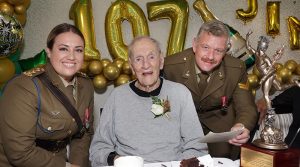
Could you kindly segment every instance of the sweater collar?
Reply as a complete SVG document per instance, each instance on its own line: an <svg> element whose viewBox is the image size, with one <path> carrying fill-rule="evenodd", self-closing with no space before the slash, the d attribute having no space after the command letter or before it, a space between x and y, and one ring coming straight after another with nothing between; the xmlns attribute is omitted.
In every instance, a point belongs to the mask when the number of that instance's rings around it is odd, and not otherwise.
<svg viewBox="0 0 300 167"><path fill-rule="evenodd" d="M159 87L154 90L150 92L148 92L138 89L135 85L136 80L130 83L129 85L132 90L139 96L143 97L158 96L160 93L162 87L163 81L163 80L161 77L160 80L161 81Z"/></svg>

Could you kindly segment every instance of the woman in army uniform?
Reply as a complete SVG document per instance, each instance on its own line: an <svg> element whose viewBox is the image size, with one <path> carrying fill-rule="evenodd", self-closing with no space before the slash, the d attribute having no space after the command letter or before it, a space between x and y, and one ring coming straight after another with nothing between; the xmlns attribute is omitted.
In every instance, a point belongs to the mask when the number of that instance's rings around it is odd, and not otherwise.
<svg viewBox="0 0 300 167"><path fill-rule="evenodd" d="M64 23L57 26L50 32L47 41L47 47L46 51L49 59L45 66L32 69L16 77L8 83L0 100L0 157L0 166L53 167L78 166L82 167L89 166L88 152L93 130L92 126L93 124L93 86L91 81L83 74L79 72L84 60L84 38L79 29L72 25Z"/></svg>

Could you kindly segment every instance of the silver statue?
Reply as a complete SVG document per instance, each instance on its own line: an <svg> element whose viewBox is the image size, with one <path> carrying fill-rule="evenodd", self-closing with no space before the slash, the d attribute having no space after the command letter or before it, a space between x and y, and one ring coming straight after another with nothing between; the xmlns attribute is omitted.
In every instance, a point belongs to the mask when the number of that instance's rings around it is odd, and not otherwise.
<svg viewBox="0 0 300 167"><path fill-rule="evenodd" d="M288 149L287 145L283 141L283 134L281 130L274 127L275 115L274 109L272 108L270 96L270 91L273 86L277 91L282 91L294 85L300 85L298 80L294 80L290 83L282 85L276 78L276 74L275 63L282 57L284 49L284 45L276 51L276 52L272 57L272 59L265 53L268 48L269 40L266 36L260 36L259 39L257 49L252 48L250 44L249 37L252 32L252 30L246 34L246 47L251 53L255 55L255 65L258 71L262 76L260 83L263 95L267 105L267 114L265 120L265 126L262 131L260 135L260 139L254 141L254 144L260 147L270 149L278 150L283 149Z"/></svg>

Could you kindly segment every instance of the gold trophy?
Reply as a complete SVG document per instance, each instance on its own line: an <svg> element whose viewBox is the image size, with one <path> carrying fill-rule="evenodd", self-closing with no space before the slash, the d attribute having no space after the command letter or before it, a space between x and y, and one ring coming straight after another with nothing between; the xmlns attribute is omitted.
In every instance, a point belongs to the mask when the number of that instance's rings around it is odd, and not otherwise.
<svg viewBox="0 0 300 167"><path fill-rule="evenodd" d="M269 40L266 36L260 36L259 39L257 49L252 48L250 44L249 37L252 33L251 31L246 34L246 47L251 53L255 55L255 65L258 71L262 76L260 83L263 95L267 105L267 112L266 117L264 121L264 127L260 134L260 138L253 141L252 145L248 144L241 146L241 166L245 167L249 167L253 166L257 167L264 166L271 166L275 167L280 166L286 166L285 163L299 165L299 156L295 153L293 149L289 149L287 144L285 144L282 131L274 126L275 118L275 112L271 104L270 95L270 91L273 86L277 90L282 91L290 87L295 85L299 86L300 85L298 80L293 80L291 83L282 85L276 78L276 74L275 63L282 57L284 49L284 45L276 51L272 58L272 59L265 53L268 48Z"/></svg>

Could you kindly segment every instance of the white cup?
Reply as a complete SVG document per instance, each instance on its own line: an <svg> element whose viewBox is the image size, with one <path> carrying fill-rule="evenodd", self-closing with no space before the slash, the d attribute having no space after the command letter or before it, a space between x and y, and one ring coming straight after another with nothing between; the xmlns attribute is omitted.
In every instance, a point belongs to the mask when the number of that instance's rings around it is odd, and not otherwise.
<svg viewBox="0 0 300 167"><path fill-rule="evenodd" d="M143 158L138 156L122 156L118 158L114 161L114 167L143 167L144 163Z"/></svg>

